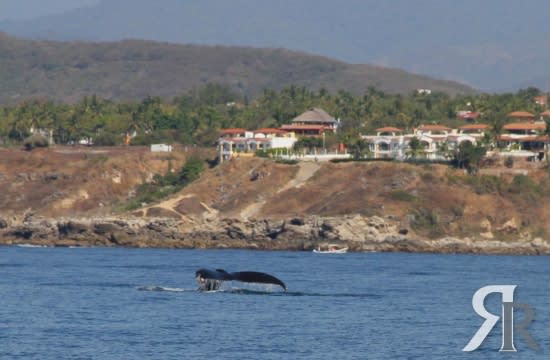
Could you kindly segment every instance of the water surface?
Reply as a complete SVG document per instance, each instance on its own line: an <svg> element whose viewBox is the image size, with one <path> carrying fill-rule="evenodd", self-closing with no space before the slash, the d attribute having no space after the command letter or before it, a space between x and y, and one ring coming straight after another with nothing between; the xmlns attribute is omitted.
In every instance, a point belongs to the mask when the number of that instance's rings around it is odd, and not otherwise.
<svg viewBox="0 0 550 360"><path fill-rule="evenodd" d="M547 257L404 254L366 253L337 255L315 254L307 252L270 252L227 250L191 250L0 247L0 359L367 359L495 359L512 356L523 359L536 359L550 356L549 305L550 262ZM536 321L528 328L542 350L538 353L528 349L520 336L516 334L517 355L499 353L501 330L499 325L479 350L469 354L461 351L484 321L472 311L471 300L476 289L489 284L517 284L516 301L530 303L536 310ZM285 281L289 291L285 293L275 286L227 283L221 292L203 293L195 291L194 271L201 267L223 268L229 271L266 271ZM486 308L493 313L500 313L499 295L488 296Z"/></svg>

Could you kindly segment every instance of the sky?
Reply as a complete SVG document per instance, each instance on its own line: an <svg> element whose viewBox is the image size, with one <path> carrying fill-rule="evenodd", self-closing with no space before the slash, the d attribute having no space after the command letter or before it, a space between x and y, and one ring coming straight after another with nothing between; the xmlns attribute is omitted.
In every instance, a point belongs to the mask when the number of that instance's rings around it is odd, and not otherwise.
<svg viewBox="0 0 550 360"><path fill-rule="evenodd" d="M54 14L85 6L89 6L99 3L100 0L0 0L0 21L9 20L26 20L41 16Z"/></svg>

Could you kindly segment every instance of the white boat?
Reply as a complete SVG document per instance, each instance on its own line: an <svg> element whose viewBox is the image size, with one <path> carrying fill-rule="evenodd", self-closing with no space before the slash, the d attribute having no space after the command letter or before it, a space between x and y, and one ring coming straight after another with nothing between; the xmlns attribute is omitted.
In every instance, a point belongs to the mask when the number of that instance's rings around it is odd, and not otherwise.
<svg viewBox="0 0 550 360"><path fill-rule="evenodd" d="M321 250L321 248L319 246L317 249L313 249L314 254L315 253L330 254L342 254L347 252L348 251L348 247L339 247L335 245L329 245L328 249L326 250Z"/></svg>

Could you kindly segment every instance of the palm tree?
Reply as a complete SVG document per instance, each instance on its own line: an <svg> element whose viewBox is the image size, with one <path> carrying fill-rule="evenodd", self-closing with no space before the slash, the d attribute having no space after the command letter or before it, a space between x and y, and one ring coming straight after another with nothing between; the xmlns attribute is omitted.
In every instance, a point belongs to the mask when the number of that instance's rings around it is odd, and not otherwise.
<svg viewBox="0 0 550 360"><path fill-rule="evenodd" d="M422 143L417 137L413 137L409 142L408 145L408 149L406 154L408 158L415 159L417 159L422 153L423 155L424 149Z"/></svg>
<svg viewBox="0 0 550 360"><path fill-rule="evenodd" d="M494 114L489 120L491 137L497 148L499 147L499 143L498 141L503 132L503 128L505 124L505 118L499 114Z"/></svg>

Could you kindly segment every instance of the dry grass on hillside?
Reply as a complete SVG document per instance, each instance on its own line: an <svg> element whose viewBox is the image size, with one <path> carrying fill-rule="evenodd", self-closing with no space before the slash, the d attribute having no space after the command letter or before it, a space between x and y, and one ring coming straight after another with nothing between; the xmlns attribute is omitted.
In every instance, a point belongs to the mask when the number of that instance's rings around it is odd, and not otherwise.
<svg viewBox="0 0 550 360"><path fill-rule="evenodd" d="M105 213L113 205L119 201L124 201L139 184L152 178L154 174L164 174L170 167L175 168L182 165L187 155L179 150L170 154L152 154L147 147L119 147L99 148L77 147L55 147L30 152L12 149L0 149L0 187L4 190L0 198L0 207L6 212L16 214L28 211L32 211L45 216L59 216L93 212Z"/></svg>
<svg viewBox="0 0 550 360"><path fill-rule="evenodd" d="M468 236L492 231L501 238L522 236L525 230L537 236L546 237L550 235L550 224L546 220L550 215L550 177L547 169L530 167L528 176L511 173L500 176L486 175L470 176L461 171L442 165L417 165L379 162L302 164L296 165L280 164L268 159L252 158L239 158L206 170L198 180L150 211L148 215L193 216L202 214L210 208L218 211L221 217L285 219L296 216L334 216L355 214L389 216L420 235L438 237L446 235ZM154 174L164 174L171 168L178 169L191 154L179 149L170 154L151 154L147 148L105 148L55 147L30 152L0 149L0 216L23 213L30 210L45 216L62 216L80 214L109 214L116 204L126 201L139 184L152 178ZM498 230L506 223L514 225L510 230Z"/></svg>

